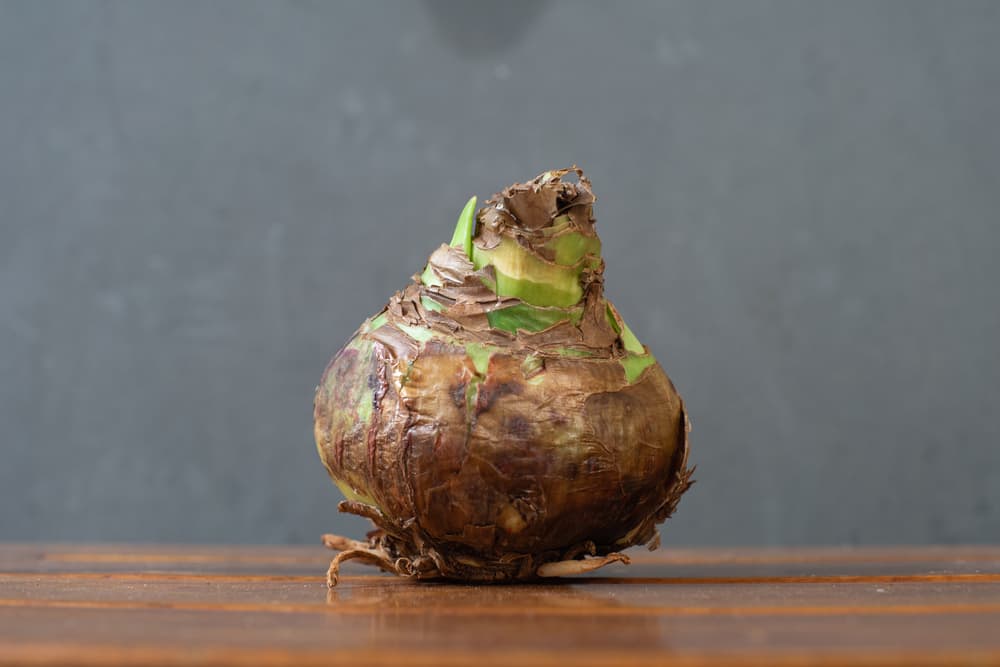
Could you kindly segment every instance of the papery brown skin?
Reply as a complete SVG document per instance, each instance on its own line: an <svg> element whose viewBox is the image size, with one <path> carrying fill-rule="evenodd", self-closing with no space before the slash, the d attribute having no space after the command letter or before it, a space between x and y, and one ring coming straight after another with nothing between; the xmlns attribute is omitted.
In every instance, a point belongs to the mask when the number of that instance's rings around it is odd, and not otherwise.
<svg viewBox="0 0 1000 667"><path fill-rule="evenodd" d="M335 585L340 561L355 557L405 576L482 581L516 580L580 571L625 558L619 550L658 539L655 525L669 516L691 481L686 465L688 424L681 398L658 363L647 352L626 351L617 314L603 298L603 261L589 255L580 276L582 315L578 322L563 321L539 331L505 331L490 326L486 314L521 301L483 287L495 278L493 265L477 269L461 249L442 245L429 262L439 285L425 285L418 276L375 317L367 321L329 364L317 390L314 408L316 447L331 477L348 497L340 509L368 516L378 526L364 543L328 536L327 545L342 551L330 568L330 585ZM594 234L589 183L575 167L580 183L561 180L570 170L548 172L496 195L477 213L474 244L496 247L504 235L545 262L553 261L538 232L557 218L585 238ZM647 365L630 381L622 361L630 355ZM434 299L441 311L427 309L425 297Z"/></svg>

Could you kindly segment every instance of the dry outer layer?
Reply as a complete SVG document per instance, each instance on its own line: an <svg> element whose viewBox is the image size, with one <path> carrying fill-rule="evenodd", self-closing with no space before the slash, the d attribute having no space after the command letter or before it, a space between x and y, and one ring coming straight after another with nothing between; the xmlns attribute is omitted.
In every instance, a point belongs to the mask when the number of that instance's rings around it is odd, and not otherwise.
<svg viewBox="0 0 1000 667"><path fill-rule="evenodd" d="M472 200L452 242L433 252L426 269L359 330L330 363L316 392L315 443L330 475L347 497L340 509L368 517L377 525L365 543L326 535L327 546L342 551L330 567L331 586L341 561L354 557L406 576L490 581L570 574L627 558L617 552L632 545L659 542L655 525L671 515L691 479L686 465L688 424L682 401L668 377L603 296L603 267L592 212L593 195L586 177L576 168L577 184L563 179L571 170L548 172L498 193L472 218Z"/></svg>

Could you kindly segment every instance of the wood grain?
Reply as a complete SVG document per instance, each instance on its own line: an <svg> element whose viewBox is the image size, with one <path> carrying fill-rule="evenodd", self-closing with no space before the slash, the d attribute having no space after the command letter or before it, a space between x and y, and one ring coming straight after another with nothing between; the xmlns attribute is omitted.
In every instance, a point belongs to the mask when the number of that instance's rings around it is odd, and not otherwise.
<svg viewBox="0 0 1000 667"><path fill-rule="evenodd" d="M599 665L668 663L679 665L907 665L1000 664L1000 547L762 550L674 550L635 554L635 564L576 579L517 586L468 586L436 582L416 583L349 566L338 588L327 590L323 577L328 555L321 547L192 547L149 545L0 545L0 665L28 664L129 665L286 665L339 664L448 665Z"/></svg>

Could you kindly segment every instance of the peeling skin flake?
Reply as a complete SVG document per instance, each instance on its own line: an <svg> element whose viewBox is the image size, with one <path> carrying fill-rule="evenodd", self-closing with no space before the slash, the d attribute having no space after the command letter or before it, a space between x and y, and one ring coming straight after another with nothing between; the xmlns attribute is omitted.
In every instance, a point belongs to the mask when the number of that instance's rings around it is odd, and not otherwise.
<svg viewBox="0 0 1000 667"><path fill-rule="evenodd" d="M325 535L326 545L340 552L332 561L327 580L336 585L340 563L355 558L402 576L480 581L511 581L579 573L628 559L617 552L634 544L658 544L657 524L669 517L692 480L687 464L689 427L682 400L668 377L603 294L603 264L592 208L595 198L581 169L549 170L527 183L514 184L489 199L477 213L474 198L465 205L451 243L435 250L423 271L358 331L327 368L313 404L318 452L330 475L347 497L339 509L369 518L377 526L365 542ZM572 172L578 183L563 179Z"/></svg>

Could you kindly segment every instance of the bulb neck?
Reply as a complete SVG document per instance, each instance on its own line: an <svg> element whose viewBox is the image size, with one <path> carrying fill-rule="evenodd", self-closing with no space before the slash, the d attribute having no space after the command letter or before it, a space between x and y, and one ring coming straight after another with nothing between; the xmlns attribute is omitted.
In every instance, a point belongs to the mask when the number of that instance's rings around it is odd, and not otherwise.
<svg viewBox="0 0 1000 667"><path fill-rule="evenodd" d="M531 181L513 185L492 197L478 213L472 233L470 258L476 270L491 268L495 279L490 287L498 296L515 297L532 306L566 308L578 305L590 288L600 289L603 264L600 241L596 233L592 207L595 198L583 171L575 168L544 172ZM577 183L562 178L571 172L577 176Z"/></svg>
<svg viewBox="0 0 1000 667"><path fill-rule="evenodd" d="M483 326L515 334L520 332L537 333L561 326L568 336L585 322L601 322L601 340L613 334L606 322L603 294L603 261L592 208L595 199L589 181L577 167L544 172L531 181L512 185L491 197L477 213L474 198L468 201L460 216L451 242L436 249L418 280L423 307L459 322L465 328L475 327L476 317Z"/></svg>

